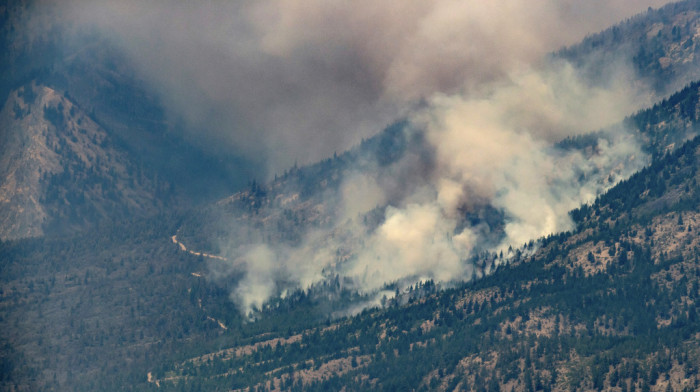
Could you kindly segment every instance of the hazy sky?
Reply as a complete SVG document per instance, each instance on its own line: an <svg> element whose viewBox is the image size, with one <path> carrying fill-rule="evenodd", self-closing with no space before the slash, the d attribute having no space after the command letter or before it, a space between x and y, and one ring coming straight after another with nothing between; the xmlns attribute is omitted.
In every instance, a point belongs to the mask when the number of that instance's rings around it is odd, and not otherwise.
<svg viewBox="0 0 700 392"><path fill-rule="evenodd" d="M616 22L664 2L657 0L600 0L482 1L478 0L388 1L365 0L191 1L89 1L73 0L59 3L65 18L73 26L98 28L123 48L145 80L152 82L172 115L181 116L204 139L267 162L269 173L282 171L295 162L308 163L334 154L375 133L396 118L437 93L475 95L485 86L507 77L513 70L536 63L545 53L573 43Z"/></svg>

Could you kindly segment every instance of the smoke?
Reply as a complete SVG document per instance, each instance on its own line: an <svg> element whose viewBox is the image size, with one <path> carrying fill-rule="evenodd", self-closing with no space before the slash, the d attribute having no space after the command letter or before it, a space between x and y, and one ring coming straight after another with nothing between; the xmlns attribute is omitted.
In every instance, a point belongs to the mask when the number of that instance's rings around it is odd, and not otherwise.
<svg viewBox="0 0 700 392"><path fill-rule="evenodd" d="M264 265L285 278L275 281L265 278L271 273L250 269L233 296L245 313L258 308L272 296L291 288L308 288L338 276L352 289L375 298L390 282L401 287L427 280L447 283L481 277L513 254L508 251L540 237L574 228L568 212L595 197L643 167L648 161L632 131L617 125L624 115L637 109L647 95L634 89L630 80L616 77L617 85L589 87L567 63L553 63L541 68L524 67L513 70L508 76L481 88L478 94L437 94L411 116L404 133L419 136L430 159L417 159L421 152L407 151L398 160L387 166L363 163L349 169L338 189L338 204L327 196L319 201L326 210L335 210L334 221L327 227L309 230L297 245L267 244L276 261L269 264L267 252L263 258L246 253L247 265ZM564 138L601 129L594 143L573 148L556 145ZM506 255L494 265L474 264L475 257L483 251ZM382 214L376 225L368 224L362 218L382 206ZM228 238L225 246L230 254L240 254Z"/></svg>
<svg viewBox="0 0 700 392"><path fill-rule="evenodd" d="M639 0L589 1L561 0L496 2L441 0L419 2L298 0L225 2L151 1L94 1L72 0L51 6L59 8L67 25L79 30L98 31L122 48L142 77L158 91L172 118L182 121L193 135L210 149L235 153L264 163L266 170L258 175L280 173L294 163L311 163L351 147L436 94L471 94L506 76L521 65L537 63L548 52L652 6L659 6L663 0Z"/></svg>
<svg viewBox="0 0 700 392"><path fill-rule="evenodd" d="M632 74L621 61L610 83L594 87L586 84L567 63L549 63L545 54L663 1L624 0L583 2L570 0L492 2L446 0L403 2L296 0L241 2L145 2L128 1L70 2L62 6L66 19L84 28L97 29L122 48L139 72L160 94L172 117L181 119L203 144L264 161L269 173L281 172L295 162L306 164L345 150L402 116L410 120L405 132L422 140L424 151L408 151L392 163L366 162L346 169L336 195L315 200L327 214L331 223L303 230L295 243L241 243L231 236L220 244L231 263L212 273L214 277L239 276L232 296L245 314L293 288L308 288L339 276L344 285L376 298L388 282L402 286L426 279L448 282L471 279L489 273L490 267L471 262L479 251L502 252L542 236L573 227L567 213L640 168L647 161L629 130L610 126L650 101L630 79ZM561 148L554 144L565 137L606 128L589 149Z"/></svg>
<svg viewBox="0 0 700 392"><path fill-rule="evenodd" d="M644 161L639 159L631 165L625 160L632 156L640 157L640 152L629 136L614 134L611 146L605 139L600 142L597 153L592 156L584 156L578 151L561 152L553 148L552 143L569 136L610 125L619 120L622 113L630 113L638 107L640 94L624 85L601 88L586 87L567 64L560 64L544 74L531 70L517 71L505 86L500 86L484 98L466 98L459 96L437 96L429 109L415 119L427 131L428 139L436 149L438 159L437 201L442 210L451 212L474 198L489 200L493 206L504 211L509 220L505 228L507 245L517 245L538 237L572 228L566 213L581 204L590 201L610 183L601 183L595 174L609 176L614 169L615 175L624 177L636 171Z"/></svg>

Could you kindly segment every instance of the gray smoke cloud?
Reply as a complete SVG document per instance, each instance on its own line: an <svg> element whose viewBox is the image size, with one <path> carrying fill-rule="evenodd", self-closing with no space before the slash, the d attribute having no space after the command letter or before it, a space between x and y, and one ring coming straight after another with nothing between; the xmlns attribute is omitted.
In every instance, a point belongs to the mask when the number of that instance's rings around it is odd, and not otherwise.
<svg viewBox="0 0 700 392"><path fill-rule="evenodd" d="M488 268L468 262L479 251L502 252L544 235L572 228L567 211L585 203L647 162L630 131L612 126L591 151L558 148L553 144L567 136L608 127L649 102L651 97L628 78L630 74L622 61L611 84L589 87L567 63L548 63L545 54L652 6L662 5L662 0L634 0L590 1L560 0L496 2L441 0L419 2L296 0L246 2L74 1L61 5L67 20L83 27L96 28L119 45L142 76L158 91L170 113L196 131L202 143L263 160L269 173L281 172L294 162L309 163L346 149L400 117L410 119L406 132L421 134L433 155L427 167L411 153L384 169L371 171L372 164L352 169L339 187L338 203L324 206L334 210L332 222L324 228L307 229L296 244L261 242L241 244L229 237L220 244L231 263L211 273L217 276L241 276L231 296L245 313L261 308L266 301L293 288L307 288L338 275L354 289L374 297L366 304L377 303L387 282L408 284L427 279L443 282L471 279L490 272ZM465 213L488 206L502 215L503 227L492 227L485 221L465 222ZM377 225L367 225L361 217L377 207L383 208Z"/></svg>
<svg viewBox="0 0 700 392"><path fill-rule="evenodd" d="M663 0L637 0L589 1L561 0L496 2L441 0L419 2L373 1L275 0L230 2L220 1L72 1L61 2L60 8L70 24L102 32L120 46L143 77L157 89L172 116L183 119L203 143L265 161L268 174L283 171L295 162L305 165L351 147L410 110L416 103L438 94L476 93L486 84L501 80L517 67L539 61L544 54L652 6L659 6Z"/></svg>
<svg viewBox="0 0 700 392"><path fill-rule="evenodd" d="M505 260L513 254L508 251L540 237L574 228L567 212L589 201L649 163L630 129L610 125L619 121L622 115L636 110L641 95L627 83L603 87L588 87L565 62L540 70L529 68L518 69L479 95L434 95L425 107L412 115L406 132L420 132L434 154L430 170L417 171L407 180L415 186L399 189L397 198L395 184L391 180L399 171L409 172L418 167L410 153L387 169L378 170L374 167L353 172L341 183L337 205L326 201L325 208L338 209L331 229L310 229L298 246L264 243L264 257L242 252L228 238L222 246L235 259L233 268L242 268L248 275L232 295L246 314L261 308L265 301L289 288L308 288L338 276L356 291L375 297L365 305L377 304L388 282L404 286L427 280L445 283L468 280L488 274L496 265L475 265L472 261L478 252L506 253ZM589 150L560 148L554 144L563 138L604 127L597 141ZM492 227L484 220L465 224L465 212L477 210L487 205L503 214L503 228ZM361 217L378 206L385 206L382 218L376 227L364 224ZM261 271L255 266L264 265L285 279L268 279L271 270Z"/></svg>

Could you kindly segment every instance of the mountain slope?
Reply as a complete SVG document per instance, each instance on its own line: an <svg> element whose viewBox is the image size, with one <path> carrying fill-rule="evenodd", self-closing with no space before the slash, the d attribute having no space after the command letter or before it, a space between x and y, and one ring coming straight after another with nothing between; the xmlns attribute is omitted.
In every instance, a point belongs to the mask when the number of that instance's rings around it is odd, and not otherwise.
<svg viewBox="0 0 700 392"><path fill-rule="evenodd" d="M699 256L700 192L697 181L700 158L698 82L626 121L653 160L652 165L573 213L576 230L535 241L505 257L481 252L472 261L481 279L444 288L427 279L407 288L390 284L376 297L357 294L350 283L329 271L325 279L306 290L288 289L259 308L252 323L231 300L243 274L217 256L235 257L237 249L226 249L218 238L235 238L243 248L256 241L295 246L320 229L311 245L346 239L342 230L327 231L331 220L343 221L364 208L340 208L342 191L351 196L367 188L340 185L367 173L397 186L387 199L371 199L378 207L359 218L367 229L376 228L386 214L379 204L397 202L411 184L407 172L431 169L433 155L423 139L399 123L350 151L311 166L294 168L268 184L250 183L246 191L186 213L168 210L167 199L203 190L209 198L232 184L211 191L204 185L231 178L205 172L218 161L177 137L150 95L129 76L127 65L99 51L86 50L81 56L67 56L29 79L39 82L14 88L2 113L0 173L2 195L12 206L3 217L11 238L57 231L66 235L0 241L0 389L9 391L80 390L549 390L698 390L700 386ZM505 217L496 209L478 205L461 212L465 222L484 223L484 239L499 235ZM564 140L557 148L581 150L592 157L606 141L602 133ZM166 213L143 219L118 220L165 209ZM184 150L182 167L160 162L165 157L177 161ZM341 248L334 256L341 262L348 256ZM412 164L400 167L394 164L408 157Z"/></svg>
<svg viewBox="0 0 700 392"><path fill-rule="evenodd" d="M218 269L212 276L226 287L255 283L239 281L246 271L247 255L256 245L277 252L276 264L268 267L267 271L284 270L289 260L299 259L295 269L307 268L319 272L311 278L313 284L329 283L336 279L343 281L343 287L357 287L362 291L365 287L346 272L381 226L389 220L389 211L412 202L417 194L429 187L435 162L431 145L424 139L423 134L406 123L398 123L354 149L314 165L294 169L268 184L251 183L249 189L193 213L178 229L178 238L192 248L229 258L228 268ZM699 83L692 83L684 89L649 109L641 111L614 128L630 129L631 138L626 143L633 146L640 145L637 157L627 155L606 160L605 152L615 131L606 130L590 135L565 139L552 148L559 154L581 154L596 167L587 174L583 170L571 187L585 183L587 176L607 180L615 178L620 169L644 156L658 157L698 134L700 106ZM505 236L505 228L512 220L504 209L475 197L458 212L459 225L473 227L475 250L464 263L469 263L482 252L494 248ZM298 286L289 276L295 273L294 266L289 271L275 276L270 272L269 296L273 297ZM399 268L393 278L380 283L411 284L421 280ZM479 277L491 270L495 264L493 260L473 268L474 276ZM390 184L379 191L377 184Z"/></svg>
<svg viewBox="0 0 700 392"><path fill-rule="evenodd" d="M249 162L239 154L221 149L216 151L199 142L195 131L186 129L176 114L166 115L151 84L138 78L131 63L116 45L93 31L78 31L53 19L60 17L61 6L30 0L14 0L0 6L0 44L4 49L0 55L0 103L10 108L1 125L3 133L17 133L23 118L14 118L13 110L18 94L32 86L40 89L49 88L62 100L68 101L103 132L112 152L117 151L123 164L128 161L131 179L122 178L117 185L122 194L134 193L135 199L132 203L124 199L121 203L132 204L126 211L117 205L101 204L100 198L88 198L82 207L98 210L93 214L78 212L79 217L67 217L65 211L42 207L43 212L36 212L41 201L24 201L15 206L12 221L4 220L7 225L0 228L0 233L13 233L2 238L14 238L25 235L58 234L81 229L98 223L105 214L121 218L137 216L145 212L135 206L146 203L140 195L145 187L152 203L160 211L214 200L241 189L252 175ZM70 168L51 168L64 176L54 176L54 181L66 181L55 186L68 188L73 187ZM62 139L61 133L71 134L74 129L63 129L63 122L48 128L48 133L56 132L55 138ZM1 158L7 161L17 158L19 146L2 149L2 153L15 153ZM121 186L150 180L153 184L136 185L130 191ZM71 156L62 156L58 165L76 161ZM55 157L48 156L37 159L55 162ZM32 203L36 206L27 210L21 208ZM53 151L59 155L71 151ZM117 173L123 168L114 167ZM43 108L34 114L39 116Z"/></svg>
<svg viewBox="0 0 700 392"><path fill-rule="evenodd" d="M227 265L220 260L183 251L171 238L174 233L193 252L202 252L216 228L205 225L209 215L199 216L200 210L109 226L68 237L0 242L0 319L5 327L1 329L3 388L22 390L60 389L81 390L161 390L232 389L274 383L284 390L338 390L344 385L351 389L468 389L469 384L525 390L530 380L552 390L600 389L615 383L635 383L640 388L656 376L654 390L664 390L671 376L673 389L694 388L700 352L693 337L699 329L693 311L698 296L695 231L699 230L697 172L697 139L667 155L657 154L656 163L573 214L578 224L576 232L554 236L515 252L511 264L482 279L447 290L428 281L384 299L385 309L369 309L355 317L343 318L367 306L368 299L348 289L345 281L332 279L308 291L289 291L285 299L271 300L250 324L229 298L237 283L236 275L221 279L215 274ZM288 204L289 213L266 220L265 209L279 202L275 190L252 184L250 190L222 203L264 226L282 223L324 226L307 211L314 211L315 188L328 189L335 175L342 175L342 160L356 154L360 149L314 167L298 168L277 180L299 196ZM392 144L406 134L399 125L386 137L366 141L364 155L421 151L411 142ZM678 102L674 97L637 120L656 118L651 124L661 124ZM495 255L487 255L475 265L493 264ZM688 88L682 96L697 98L697 88ZM304 174L297 183L296 170Z"/></svg>
<svg viewBox="0 0 700 392"><path fill-rule="evenodd" d="M512 264L475 283L441 293L432 282L398 293L389 309L366 311L358 317L285 333L284 326L245 344L233 344L174 363L163 373L153 371L151 381L165 388L214 388L221 387L297 390L364 390L455 390L611 390L649 387L653 390L695 390L700 382L695 364L699 359L697 305L700 271L697 261L700 190L697 184L697 169L700 164L700 138L683 143L698 132L698 83L693 83L666 100L627 119L626 124L635 126L646 150L655 157L654 164L600 196L597 202L571 213L577 222L577 231L553 236L517 252ZM260 222L251 226L274 236L275 216L269 210L279 196L277 188L254 185L251 190L221 203L239 202L238 211L247 210L238 219ZM260 317L274 319L288 310L302 317L308 306L319 306L343 291L341 284L330 282L328 286L272 302ZM318 222L313 213L316 198L299 194L288 207L302 221ZM343 176L343 156L319 166L327 170L311 184L331 184ZM585 148L578 138L562 142L563 148ZM487 255L480 265L491 265L498 256ZM541 248L529 257L534 245ZM593 149L600 140L594 136Z"/></svg>
<svg viewBox="0 0 700 392"><path fill-rule="evenodd" d="M29 84L12 93L0 114L0 180L0 238L15 238L41 235L46 231L57 234L83 228L104 220L123 219L127 217L157 211L166 200L159 200L158 193L162 193L168 186L144 175L129 159L127 155L113 146L107 133L73 102L51 88Z"/></svg>
<svg viewBox="0 0 700 392"><path fill-rule="evenodd" d="M669 4L659 9L649 11L631 18L602 32L589 36L580 43L557 52L554 56L568 60L579 67L591 79L600 82L610 82L605 79L621 77L618 69L630 66L637 74L633 80L649 85L659 97L667 95L700 78L700 3L696 0L687 0Z"/></svg>
<svg viewBox="0 0 700 392"><path fill-rule="evenodd" d="M274 390L552 390L626 390L681 391L697 390L700 384L697 364L700 360L698 301L700 297L700 273L697 232L700 228L700 193L697 170L700 165L700 138L696 138L611 190L591 206L574 212L579 222L576 232L547 237L531 257L520 256L491 276L456 289L438 291L430 281L400 294L389 308L366 311L356 317L310 327L305 330L278 334L262 336L250 343L233 344L216 351L175 362L164 372L153 371L151 382L167 390L181 388L258 388ZM291 308L316 300L296 296ZM270 310L268 317L275 318L279 310Z"/></svg>

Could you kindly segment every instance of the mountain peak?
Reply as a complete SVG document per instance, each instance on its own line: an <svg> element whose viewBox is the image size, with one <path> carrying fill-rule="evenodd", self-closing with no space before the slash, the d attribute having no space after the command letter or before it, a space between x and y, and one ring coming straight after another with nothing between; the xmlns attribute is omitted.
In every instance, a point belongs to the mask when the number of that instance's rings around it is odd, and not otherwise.
<svg viewBox="0 0 700 392"><path fill-rule="evenodd" d="M42 235L50 228L63 232L77 229L106 218L115 218L125 211L142 212L158 203L154 198L155 186L151 181L139 175L125 154L112 145L106 132L65 94L44 85L27 84L11 93L0 115L0 145L2 149L0 164L0 224L2 238L18 238Z"/></svg>

